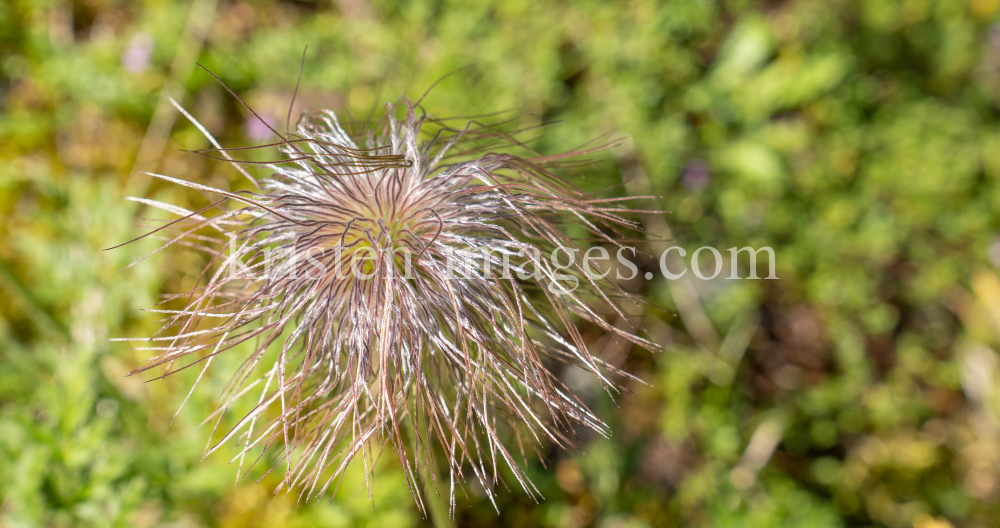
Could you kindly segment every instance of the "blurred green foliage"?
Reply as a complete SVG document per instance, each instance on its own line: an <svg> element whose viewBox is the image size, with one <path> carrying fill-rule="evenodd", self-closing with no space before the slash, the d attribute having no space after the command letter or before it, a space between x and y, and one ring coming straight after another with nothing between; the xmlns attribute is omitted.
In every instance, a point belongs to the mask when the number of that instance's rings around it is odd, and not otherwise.
<svg viewBox="0 0 1000 528"><path fill-rule="evenodd" d="M420 94L445 73L468 66L435 87L424 104L435 115L470 115L517 107L523 127L559 120L541 134L534 147L553 154L601 137L632 137L577 183L588 189L642 189L660 196L667 223L647 224L654 238L669 224L675 244L685 247L771 246L776 254L778 281L695 280L685 302L662 277L635 287L672 313L649 310L643 324L668 350L655 355L633 351L623 365L646 381L615 401L581 381L580 389L616 431L612 439L588 438L581 452L547 451L548 465L529 468L546 500L536 505L516 491L501 494L500 515L476 493L460 498L459 526L646 527L675 526L995 526L1000 515L1000 414L996 349L1000 340L1000 96L1000 0L692 0L564 3L520 0L490 2L238 1L8 0L0 5L0 485L0 526L412 526L423 524L389 455L381 459L371 499L357 467L331 503L296 505L294 496L272 495L277 477L235 484L235 468L222 453L200 460L211 431L197 428L239 358L222 362L171 425L195 372L149 383L124 375L146 357L107 338L149 334L155 321L139 311L189 280L198 258L177 249L116 275L117 270L156 247L152 240L102 252L137 235L143 213L122 197L133 192L184 205L203 199L131 173L165 83L181 87L183 104L228 146L260 142L248 113L207 74L175 59L179 49L201 49L196 59L275 124L284 119L304 47L309 46L296 111L326 107L364 117L375 104ZM191 124L179 121L169 129L164 153L136 167L221 186L240 184L230 167L178 151L207 145ZM202 45L188 17L192 10L209 29ZM658 271L656 256L643 259L640 271ZM700 310L711 324L696 332Z"/></svg>

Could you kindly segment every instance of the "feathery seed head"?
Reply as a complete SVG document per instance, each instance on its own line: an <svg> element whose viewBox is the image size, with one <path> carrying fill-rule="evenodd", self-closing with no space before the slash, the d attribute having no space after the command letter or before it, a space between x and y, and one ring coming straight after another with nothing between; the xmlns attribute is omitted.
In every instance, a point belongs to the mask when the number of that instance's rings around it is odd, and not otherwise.
<svg viewBox="0 0 1000 528"><path fill-rule="evenodd" d="M528 495L538 495L520 463L526 447L547 439L563 447L574 444L572 426L577 423L607 436L607 426L548 369L553 362L578 365L614 389L608 375L631 377L590 354L574 320L585 321L650 350L658 345L609 323L601 309L628 320L613 301L626 294L581 265L579 246L557 226L564 221L576 222L604 243L617 244L623 232L639 229L615 199L592 199L553 174L580 153L524 158L496 151L498 147L526 148L509 135L471 121L463 130L418 114L404 98L402 119L391 106L380 124L352 137L329 110L302 117L293 132L277 133L284 159L265 163L274 174L253 192L230 192L160 175L155 176L221 196L219 201L197 212L147 199L134 199L181 217L152 232L170 233L161 249L179 243L209 252L210 262L191 291L166 297L184 307L167 311L154 348L159 354L136 372L162 367L165 375L179 370L178 363L199 364L203 375L218 354L237 349L248 355L227 386L221 409L214 416L217 431L227 410L243 397L257 405L205 453L235 441L241 473L249 453L272 452L274 468L284 467L283 489L299 488L304 499L334 492L346 466L361 453L366 468L386 442L396 451L418 508L424 508L417 474L426 471L435 483L435 460L442 457L448 469L450 505L468 476L479 481L492 501L500 464L507 466ZM191 116L178 107L214 144L213 150L257 185L253 177L224 149ZM517 456L504 444L508 438L516 439Z"/></svg>

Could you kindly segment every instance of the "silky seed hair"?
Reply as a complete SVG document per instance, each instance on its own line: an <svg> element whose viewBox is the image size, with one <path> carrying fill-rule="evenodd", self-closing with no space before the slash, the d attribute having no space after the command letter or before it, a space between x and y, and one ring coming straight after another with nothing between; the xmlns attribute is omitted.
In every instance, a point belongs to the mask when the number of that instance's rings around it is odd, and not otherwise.
<svg viewBox="0 0 1000 528"><path fill-rule="evenodd" d="M396 452L410 492L421 512L426 512L422 491L447 494L453 516L457 496L474 478L494 505L504 465L526 494L537 500L541 496L526 474L527 456L548 441L564 448L577 445L576 425L608 437L610 429L550 369L559 364L574 365L594 375L611 395L629 374L591 354L576 324L582 321L640 347L655 351L659 346L613 321L632 321L617 303L642 301L619 289L596 260L585 270L580 255L593 241L617 248L640 228L619 199L598 199L581 192L556 175L596 149L551 156L538 155L501 127L471 121L461 129L450 126L454 120L434 119L404 98L398 108L387 104L384 118L350 135L331 110L304 114L293 129L273 130L279 143L225 150L198 121L174 101L174 106L204 134L214 148L198 153L231 163L255 189L232 192L165 175L147 174L216 197L210 205L194 211L147 198L129 199L177 216L144 234L164 240L162 246L129 266L174 245L185 246L208 254L208 262L190 291L163 296L161 325L153 337L121 339L149 342L138 349L156 354L132 374L156 370L162 378L193 366L201 370L181 409L219 354L241 354L244 359L223 392L220 407L202 423L214 423L205 457L227 444L236 445L237 483L258 462L285 474L277 490L294 491L305 501L335 494L348 465L360 456L368 481L375 462L387 444ZM257 182L233 151L275 147L284 155L280 160L253 163L271 170L270 178ZM247 399L253 407L231 429L220 429L228 409ZM586 241L572 239L559 227L569 221L590 232ZM517 149L530 153L526 158L505 152Z"/></svg>

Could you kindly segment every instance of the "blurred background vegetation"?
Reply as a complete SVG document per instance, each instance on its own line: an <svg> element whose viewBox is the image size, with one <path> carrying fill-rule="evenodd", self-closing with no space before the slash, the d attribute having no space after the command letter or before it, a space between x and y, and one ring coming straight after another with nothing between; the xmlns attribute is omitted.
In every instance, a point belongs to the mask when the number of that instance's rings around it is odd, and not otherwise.
<svg viewBox="0 0 1000 528"><path fill-rule="evenodd" d="M558 120L535 145L552 154L600 137L632 137L586 171L583 187L663 196L655 206L671 214L642 217L649 232L683 247L772 246L780 280L691 280L628 283L671 312L648 311L643 324L667 351L623 355L591 331L594 346L648 382L612 402L599 388L568 371L562 374L616 431L611 439L587 437L580 452L546 451L548 465L529 469L546 499L537 505L515 490L501 493L499 516L481 496L460 497L457 525L530 527L793 526L986 527L1000 525L1000 361L1000 112L1000 0L848 0L494 1L245 1L3 0L0 17L0 526L247 527L428 526L417 512L390 455L380 462L372 499L355 470L332 503L296 505L294 496L272 495L277 479L235 484L236 471L223 453L199 460L211 431L197 428L231 371L222 363L169 425L192 380L184 375L151 383L124 375L146 356L107 338L150 334L155 317L142 311L200 267L191 252L173 250L117 275L115 271L156 246L150 241L102 252L139 234L140 210L122 196L148 196L183 205L203 199L133 172L146 169L226 188L239 180L231 167L180 151L208 144L164 99L172 94L229 147L267 142L267 133L194 61L199 61L276 124L284 119L304 47L309 46L296 112L324 107L364 115L376 103L421 95L439 76L469 66L436 87L424 106L438 116L480 114L516 106L523 126ZM655 258L646 257L639 272L659 270ZM650 238L645 251L660 252L667 244Z"/></svg>

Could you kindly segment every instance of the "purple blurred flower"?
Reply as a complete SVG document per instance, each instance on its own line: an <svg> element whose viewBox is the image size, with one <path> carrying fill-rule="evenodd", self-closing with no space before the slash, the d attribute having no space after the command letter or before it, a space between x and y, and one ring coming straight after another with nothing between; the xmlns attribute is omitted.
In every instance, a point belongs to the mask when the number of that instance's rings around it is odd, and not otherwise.
<svg viewBox="0 0 1000 528"><path fill-rule="evenodd" d="M243 132L244 136L253 141L264 141L272 137L272 128L276 127L277 121L273 118L265 113L260 113L260 119L256 116L251 116L243 122Z"/></svg>
<svg viewBox="0 0 1000 528"><path fill-rule="evenodd" d="M996 237L992 242L989 247L988 252L988 259L991 265L995 267L1000 268L1000 237Z"/></svg>
<svg viewBox="0 0 1000 528"><path fill-rule="evenodd" d="M154 44L152 37L145 33L137 33L132 39L128 47L122 54L121 58L122 66L128 71L132 73L140 73L148 69Z"/></svg>
<svg viewBox="0 0 1000 528"><path fill-rule="evenodd" d="M696 159L691 161L685 166L682 176L682 183L688 191L700 191L706 189L711 182L711 176L708 164L704 160Z"/></svg>

